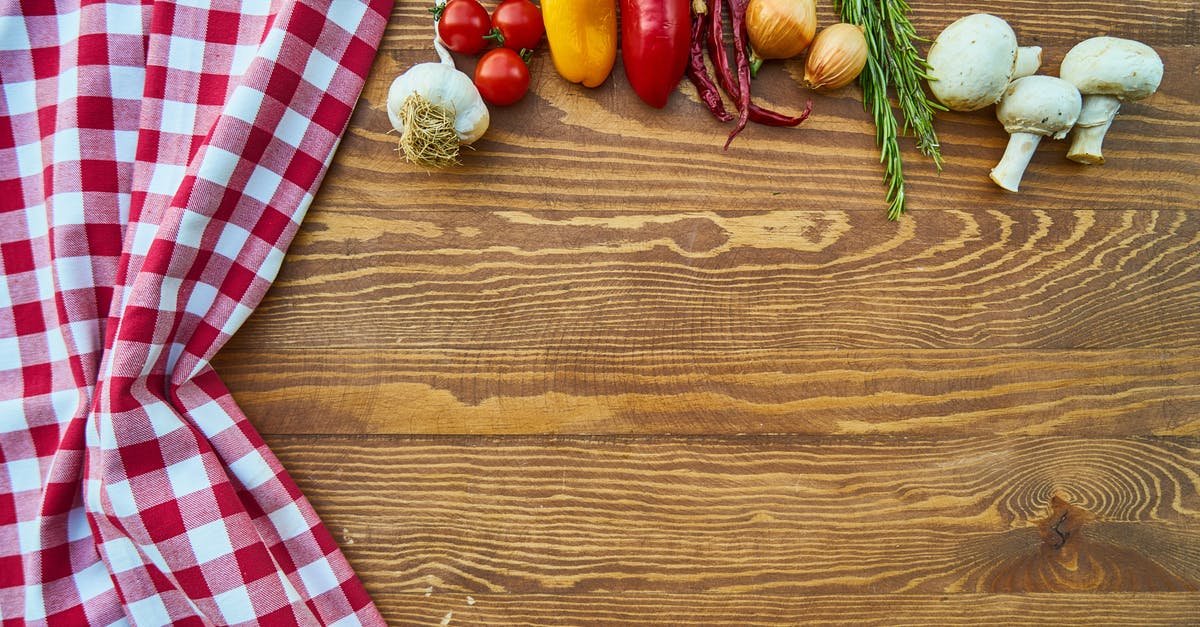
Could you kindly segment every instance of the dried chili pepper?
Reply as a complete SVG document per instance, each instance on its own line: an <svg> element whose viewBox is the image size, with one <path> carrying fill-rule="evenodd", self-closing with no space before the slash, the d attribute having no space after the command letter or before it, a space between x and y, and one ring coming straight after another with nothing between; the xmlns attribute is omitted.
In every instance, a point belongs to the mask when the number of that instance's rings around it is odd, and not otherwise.
<svg viewBox="0 0 1200 627"><path fill-rule="evenodd" d="M698 96L714 117L723 122L733 121L733 117L725 108L716 85L708 73L703 54L704 44L704 36L707 26L708 12L704 0L694 0L693 7L691 41L687 74L697 91Z"/></svg>

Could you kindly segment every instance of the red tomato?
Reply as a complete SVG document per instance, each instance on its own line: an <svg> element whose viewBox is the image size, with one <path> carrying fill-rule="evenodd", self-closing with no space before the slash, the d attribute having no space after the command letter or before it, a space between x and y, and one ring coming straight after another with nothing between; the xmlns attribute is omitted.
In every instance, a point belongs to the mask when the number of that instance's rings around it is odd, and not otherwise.
<svg viewBox="0 0 1200 627"><path fill-rule="evenodd" d="M484 100L493 105L510 105L521 99L528 89L530 82L530 74L525 60L516 52L508 48L495 48L485 53L480 59L475 69L474 82Z"/></svg>
<svg viewBox="0 0 1200 627"><path fill-rule="evenodd" d="M491 37L503 46L514 50L531 49L536 48L544 33L544 23L540 9L528 0L504 0L493 12L491 19L493 29Z"/></svg>
<svg viewBox="0 0 1200 627"><path fill-rule="evenodd" d="M442 9L438 22L438 33L449 49L464 54L476 54L486 46L487 40L483 38L490 33L491 25L487 10L476 0L449 0Z"/></svg>

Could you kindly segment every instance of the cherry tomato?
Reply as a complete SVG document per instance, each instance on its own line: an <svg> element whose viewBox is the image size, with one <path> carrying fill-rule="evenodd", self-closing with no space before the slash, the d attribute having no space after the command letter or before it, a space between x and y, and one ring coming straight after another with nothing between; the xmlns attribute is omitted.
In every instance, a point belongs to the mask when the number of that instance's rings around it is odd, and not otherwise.
<svg viewBox="0 0 1200 627"><path fill-rule="evenodd" d="M454 51L465 54L476 54L486 46L488 42L484 37L490 33L491 25L487 10L476 0L449 0L441 10L438 22L438 32L448 48Z"/></svg>
<svg viewBox="0 0 1200 627"><path fill-rule="evenodd" d="M530 74L525 59L510 48L495 48L487 52L480 58L475 70L474 82L484 100L493 105L510 105L521 99L528 89L530 82Z"/></svg>
<svg viewBox="0 0 1200 627"><path fill-rule="evenodd" d="M540 41L545 31L542 15L539 8L528 0L505 0L496 7L491 17L492 30L489 38L494 39L502 46L513 50L534 49Z"/></svg>

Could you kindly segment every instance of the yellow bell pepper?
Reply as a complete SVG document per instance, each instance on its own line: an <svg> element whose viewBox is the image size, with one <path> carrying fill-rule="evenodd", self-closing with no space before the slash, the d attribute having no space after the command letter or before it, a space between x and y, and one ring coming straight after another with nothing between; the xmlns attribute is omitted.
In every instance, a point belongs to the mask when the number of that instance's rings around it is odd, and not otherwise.
<svg viewBox="0 0 1200 627"><path fill-rule="evenodd" d="M558 73L568 81L582 84L587 87L596 87L605 81L613 67L616 59L618 22L617 17L616 0L542 0L541 9L552 60Z"/></svg>

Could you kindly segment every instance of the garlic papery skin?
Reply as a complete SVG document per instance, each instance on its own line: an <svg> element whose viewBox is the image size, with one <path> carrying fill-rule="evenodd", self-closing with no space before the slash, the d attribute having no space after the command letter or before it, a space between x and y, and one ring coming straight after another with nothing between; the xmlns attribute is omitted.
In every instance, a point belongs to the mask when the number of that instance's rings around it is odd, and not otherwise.
<svg viewBox="0 0 1200 627"><path fill-rule="evenodd" d="M746 10L746 27L751 46L751 69L754 74L764 60L792 58L805 50L811 43L816 33L816 0L750 0Z"/></svg>
<svg viewBox="0 0 1200 627"><path fill-rule="evenodd" d="M867 60L868 50L863 28L856 24L838 23L823 29L814 39L808 53L805 65L804 82L807 87L818 90L834 90L845 86L857 78L863 69Z"/></svg>
<svg viewBox="0 0 1200 627"><path fill-rule="evenodd" d="M481 137L486 131L490 123L490 114L472 80L465 74L441 62L430 62L416 65L395 79L389 88L387 102L387 112L392 125L399 131L404 132L404 121L401 117L402 104L410 94L416 94L426 99L432 105L446 108L454 117L454 130L461 145L469 145Z"/></svg>
<svg viewBox="0 0 1200 627"><path fill-rule="evenodd" d="M433 45L440 61L417 64L393 80L389 87L386 108L390 124L401 133L400 147L409 161L428 167L440 167L458 163L459 147L473 143L485 133L490 123L490 114L471 77L457 70L453 58L442 41L435 20ZM436 0L435 8L444 6L448 0Z"/></svg>

